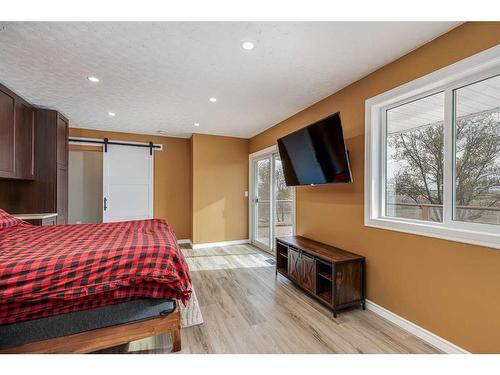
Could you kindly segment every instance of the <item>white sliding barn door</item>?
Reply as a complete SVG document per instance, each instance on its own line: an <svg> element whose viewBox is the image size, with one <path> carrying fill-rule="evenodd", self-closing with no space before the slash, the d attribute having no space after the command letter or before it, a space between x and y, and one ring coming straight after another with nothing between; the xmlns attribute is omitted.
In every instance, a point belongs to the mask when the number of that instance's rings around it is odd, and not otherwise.
<svg viewBox="0 0 500 375"><path fill-rule="evenodd" d="M145 219L153 218L153 157L150 153L150 149L146 147L141 147L114 145L107 145L108 151L103 153L103 222L110 222Z"/></svg>

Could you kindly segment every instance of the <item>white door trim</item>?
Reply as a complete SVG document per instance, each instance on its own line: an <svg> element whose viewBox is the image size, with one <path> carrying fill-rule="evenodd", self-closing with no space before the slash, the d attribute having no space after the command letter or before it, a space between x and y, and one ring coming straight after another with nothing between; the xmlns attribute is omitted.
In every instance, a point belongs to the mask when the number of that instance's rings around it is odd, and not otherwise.
<svg viewBox="0 0 500 375"><path fill-rule="evenodd" d="M272 149L270 146L268 153L260 152L254 153L252 157L249 158L249 170L250 174L249 183L249 213L250 217L249 226L249 237L251 244L267 252L272 253L272 243L270 242L268 247L256 240L255 235L256 227L255 229L256 219L254 205L254 201L256 193L255 188L256 183L255 176L256 171L255 168L255 162L259 160L269 159L270 163L270 198L269 218L270 226L270 240L271 242L273 228L272 227L272 202L273 192L271 191L273 184L273 178L272 174L273 166Z"/></svg>
<svg viewBox="0 0 500 375"><path fill-rule="evenodd" d="M277 144L275 144L266 148L255 152L250 154L249 157L252 158L257 158L261 156L278 152L278 148Z"/></svg>

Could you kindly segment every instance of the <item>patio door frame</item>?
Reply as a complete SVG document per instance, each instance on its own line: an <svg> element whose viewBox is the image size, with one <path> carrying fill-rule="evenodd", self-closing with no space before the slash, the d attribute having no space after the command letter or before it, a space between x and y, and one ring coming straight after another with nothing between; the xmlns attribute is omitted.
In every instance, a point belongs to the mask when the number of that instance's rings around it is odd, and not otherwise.
<svg viewBox="0 0 500 375"><path fill-rule="evenodd" d="M278 153L278 149L277 144L251 154L249 156L249 230L250 243L264 251L274 254L275 252L275 243L274 239L275 235L276 219L276 202L277 188L275 182L275 160L274 155ZM268 247L256 240L257 227L257 214L256 209L257 205L255 201L256 197L257 172L256 167L256 162L270 157L270 182L271 186L270 191L270 211L269 215L270 235L270 246ZM296 225L296 200L295 187L291 187L293 200L293 216L292 221L293 231L293 235L295 235Z"/></svg>

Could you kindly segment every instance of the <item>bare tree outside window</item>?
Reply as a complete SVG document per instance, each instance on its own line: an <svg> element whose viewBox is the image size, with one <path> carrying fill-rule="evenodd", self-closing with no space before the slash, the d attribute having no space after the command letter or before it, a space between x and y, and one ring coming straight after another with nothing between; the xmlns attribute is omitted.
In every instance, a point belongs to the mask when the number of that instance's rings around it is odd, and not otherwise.
<svg viewBox="0 0 500 375"><path fill-rule="evenodd" d="M386 214L391 216L442 222L443 175L443 159L444 153L443 142L444 96L442 92L400 106L387 111L387 173L386 196Z"/></svg>
<svg viewBox="0 0 500 375"><path fill-rule="evenodd" d="M387 215L392 216L442 222L443 190L443 163L444 157L443 136L444 98L441 92L430 97L424 98L387 111L387 161L386 206ZM455 93L455 161L454 220L491 224L500 224L500 78L494 78L458 89Z"/></svg>
<svg viewBox="0 0 500 375"><path fill-rule="evenodd" d="M456 90L455 95L455 153L455 199L454 220L493 224L500 224L500 75Z"/></svg>
<svg viewBox="0 0 500 375"><path fill-rule="evenodd" d="M286 183L281 161L279 155L275 155L275 166L276 202L276 226L275 231L278 236L285 236L293 234L293 217L294 205L292 188L287 186Z"/></svg>
<svg viewBox="0 0 500 375"><path fill-rule="evenodd" d="M292 188L287 186L286 183L279 154L273 155L275 165L274 178L274 188L276 189L275 230L276 236L285 236L293 234L293 215L294 205ZM264 159L258 162L257 175L257 185L259 201L258 206L258 224L263 237L268 234L270 222L269 221L271 205L270 204L270 190L272 187L270 183L271 169L270 159Z"/></svg>

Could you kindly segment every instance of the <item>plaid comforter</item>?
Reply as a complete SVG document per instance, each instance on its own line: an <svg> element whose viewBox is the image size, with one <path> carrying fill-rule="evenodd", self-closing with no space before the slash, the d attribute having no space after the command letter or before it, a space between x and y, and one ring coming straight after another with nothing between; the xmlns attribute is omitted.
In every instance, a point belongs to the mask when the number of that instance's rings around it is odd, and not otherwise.
<svg viewBox="0 0 500 375"><path fill-rule="evenodd" d="M154 219L113 223L78 225L34 226L23 222L13 227L0 229L0 325L114 304L142 297L176 299L186 303L191 294L191 282L187 264L177 244L175 234L165 220Z"/></svg>

